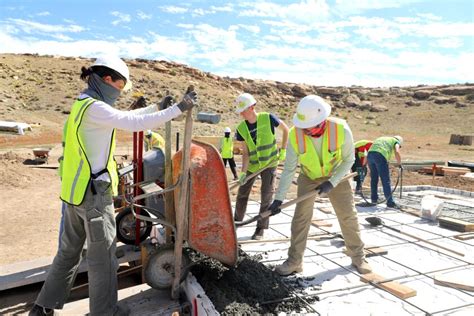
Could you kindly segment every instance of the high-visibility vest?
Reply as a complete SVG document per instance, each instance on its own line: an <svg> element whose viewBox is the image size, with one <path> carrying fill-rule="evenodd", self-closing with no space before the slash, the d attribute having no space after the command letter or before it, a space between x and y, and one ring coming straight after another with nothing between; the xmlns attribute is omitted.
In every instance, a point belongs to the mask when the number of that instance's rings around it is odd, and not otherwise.
<svg viewBox="0 0 474 316"><path fill-rule="evenodd" d="M71 112L66 123L66 131L63 166L61 188L61 199L65 202L76 206L82 203L90 181L93 177L82 137L80 132L82 120L85 112L96 100L91 98L77 99L71 108ZM115 149L115 128L110 135L111 139L106 168L95 175L108 172L111 182L111 187L114 195L117 195L118 176L116 163L113 157Z"/></svg>
<svg viewBox="0 0 474 316"><path fill-rule="evenodd" d="M152 148L163 149L164 149L165 144L165 140L164 139L160 134L153 132L152 132L150 137L146 136L144 137L144 141L146 146L146 150L151 150Z"/></svg>
<svg viewBox="0 0 474 316"><path fill-rule="evenodd" d="M344 121L336 118L327 118L326 128L322 136L322 142L321 157L319 157L317 152L310 137L304 133L303 129L292 127L289 132L289 137L290 143L298 157L298 162L300 163L302 171L306 176L313 180L330 175L334 167L340 163L342 159L342 146L345 140Z"/></svg>
<svg viewBox="0 0 474 316"><path fill-rule="evenodd" d="M237 130L244 139L249 150L249 160L248 171L252 173L256 172L264 168L278 165L278 160L277 156L278 152L275 135L272 133L270 117L269 113L264 112L257 114L257 129L256 142L254 142L251 136L247 125L245 121L243 121L238 125Z"/></svg>
<svg viewBox="0 0 474 316"><path fill-rule="evenodd" d="M364 164L366 156L367 156L369 150L373 143L372 141L368 140L360 140L354 143L355 150L355 153L360 160L361 164Z"/></svg>
<svg viewBox="0 0 474 316"><path fill-rule="evenodd" d="M377 152L383 155L388 162L394 154L395 150L395 145L400 142L395 138L393 137L378 137L373 143L369 151L370 152Z"/></svg>
<svg viewBox="0 0 474 316"><path fill-rule="evenodd" d="M222 158L227 159L229 159L233 157L233 141L231 137L224 137L222 141L221 154Z"/></svg>

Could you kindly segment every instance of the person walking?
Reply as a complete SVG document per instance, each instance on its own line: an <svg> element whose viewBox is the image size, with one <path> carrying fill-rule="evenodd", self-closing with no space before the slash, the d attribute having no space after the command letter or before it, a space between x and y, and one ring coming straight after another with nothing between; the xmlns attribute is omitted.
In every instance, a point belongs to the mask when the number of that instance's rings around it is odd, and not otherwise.
<svg viewBox="0 0 474 316"><path fill-rule="evenodd" d="M275 115L270 113L264 112L257 113L255 107L257 102L251 94L247 93L243 93L235 99L236 113L240 114L244 119L237 127L236 136L236 140L244 142L242 157L242 168L239 177L239 181L240 185L237 196L235 213L234 217L235 221L242 221L245 215L250 192L256 177L246 181L247 177L254 173L264 170L260 173L261 181L261 198L260 213L265 212L270 204L273 197L276 168L279 160L284 160L286 156L286 147L289 129L286 124ZM255 232L252 236L252 239L259 240L263 238L264 230L268 229L269 223L268 218L258 220ZM275 133L275 128L279 128L282 132L281 148L278 152Z"/></svg>
<svg viewBox="0 0 474 316"><path fill-rule="evenodd" d="M353 172L357 172L357 176L354 177L354 181L356 181L356 185L355 192L360 193L362 189L362 182L364 178L367 173L367 161L366 156L367 158L368 151L372 145L373 142L369 140L360 140L354 143L354 147L355 161L351 169Z"/></svg>
<svg viewBox="0 0 474 316"><path fill-rule="evenodd" d="M315 95L309 95L300 100L293 118L294 127L290 129L286 160L275 198L269 208L272 214L277 214L290 186L298 164L302 167L297 182L297 193L298 197L315 190L321 195L327 195L335 211L342 233L348 253L352 260L352 265L362 274L371 272L371 268L365 258L364 249L364 244L360 236L359 225L351 187L348 180L340 181L349 172L354 161L354 147L352 133L347 123L343 120L330 117L331 107L324 99ZM313 213L315 196L297 203L291 225L290 247L288 251L288 257L282 264L275 266L275 271L282 276L303 271L303 257Z"/></svg>
<svg viewBox="0 0 474 316"><path fill-rule="evenodd" d="M89 298L90 315L116 315L127 314L117 303L117 286L116 231L114 213L113 196L117 194L118 177L116 164L114 160L116 129L135 131L154 128L178 116L194 106L196 98L196 92L187 93L181 102L161 111L154 105L130 111L121 111L113 107L121 92L131 86L128 67L123 60L115 56L98 57L89 68L82 67L81 79L87 82L87 87L78 97L72 106L65 128L65 136L64 159L62 163L61 200L66 204L61 243L42 288L29 315L52 315L55 309L61 309L68 297L80 264L83 245L87 243L86 257L88 266Z"/></svg>
<svg viewBox="0 0 474 316"><path fill-rule="evenodd" d="M223 159L224 166L225 168L228 162L230 167L230 168L235 180L239 180L238 179L236 168L236 164L234 159L233 146L233 139L230 137L231 131L230 127L225 127L224 132L224 136L221 140L220 145L220 151L222 159Z"/></svg>
<svg viewBox="0 0 474 316"><path fill-rule="evenodd" d="M145 147L145 151L148 151L154 149L160 149L164 151L165 145L165 141L163 137L158 133L149 129L145 131L144 143Z"/></svg>
<svg viewBox="0 0 474 316"><path fill-rule="evenodd" d="M400 152L403 142L403 138L400 136L393 136L389 137L380 137L375 140L368 153L367 159L371 175L371 180L370 184L371 188L371 202L376 204L378 200L378 180L380 176L387 207L396 208L400 208L395 202L391 190L389 166L389 160L394 156L395 156L398 166L401 170L403 169Z"/></svg>

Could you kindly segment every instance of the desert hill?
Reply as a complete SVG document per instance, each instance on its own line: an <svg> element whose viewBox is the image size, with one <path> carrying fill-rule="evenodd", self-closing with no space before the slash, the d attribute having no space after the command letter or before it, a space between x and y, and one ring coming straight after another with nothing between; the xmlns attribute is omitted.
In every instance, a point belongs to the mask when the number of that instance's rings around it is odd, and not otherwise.
<svg viewBox="0 0 474 316"><path fill-rule="evenodd" d="M120 97L116 107L126 109L133 101L137 93L143 93L149 102L158 102L168 92L179 100L189 84L194 84L199 95L199 106L196 112L216 113L222 116L218 125L194 122L194 135L221 135L225 126L235 127L240 118L233 111L233 101L240 92L249 92L256 98L258 111L271 111L291 125L291 119L299 99L308 94L318 94L332 102L334 115L348 120L356 139L366 138L371 139L384 135L402 135L405 139L404 158L421 159L457 159L472 160L474 153L472 146L448 145L451 134L472 134L474 122L474 84L405 87L371 88L357 86L343 87L326 87L282 82L222 77L180 64L166 61L137 59L128 61L134 86L131 92ZM79 79L80 67L91 65L92 59L51 56L0 54L0 120L25 122L33 125L33 131L22 136L0 132L0 148L4 149L21 145L59 144L64 120L74 99L86 85ZM130 133L120 132L119 140L130 139ZM183 122L175 122L172 127L179 131Z"/></svg>

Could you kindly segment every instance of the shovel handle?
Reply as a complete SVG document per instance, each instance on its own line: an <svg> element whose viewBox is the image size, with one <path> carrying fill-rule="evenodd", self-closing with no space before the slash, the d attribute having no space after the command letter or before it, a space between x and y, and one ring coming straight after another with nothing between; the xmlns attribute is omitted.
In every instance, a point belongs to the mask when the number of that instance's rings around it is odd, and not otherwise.
<svg viewBox="0 0 474 316"><path fill-rule="evenodd" d="M315 196L319 195L317 191L313 190L305 194L287 202L282 204L279 209L284 209L289 207L302 201ZM237 227L246 225L255 221L272 216L272 212L268 210L266 211L261 213L245 221L238 222L234 222ZM352 178L357 175L357 172L353 172L343 177L340 182L342 182Z"/></svg>

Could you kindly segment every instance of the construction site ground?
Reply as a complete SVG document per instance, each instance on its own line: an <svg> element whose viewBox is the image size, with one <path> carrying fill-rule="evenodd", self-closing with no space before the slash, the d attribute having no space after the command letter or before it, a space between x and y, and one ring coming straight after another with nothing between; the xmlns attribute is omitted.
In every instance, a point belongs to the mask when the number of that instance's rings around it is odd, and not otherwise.
<svg viewBox="0 0 474 316"><path fill-rule="evenodd" d="M0 266L41 258L54 256L57 246L61 204L58 198L60 183L57 173L57 159L61 153L61 144L44 145L52 147L48 164L35 165L32 148L41 146L26 143L13 147L11 146L0 148L0 175L2 182L0 193L2 204L0 211L0 246L2 253L0 260ZM450 177L433 177L429 175L422 175L415 172L405 171L403 178L403 185L429 185L452 188L474 192L474 181L456 176ZM1 293L0 311L4 312L21 313L27 311L31 306L41 286L37 284L25 288ZM394 241L398 246L389 252L392 260L405 256L405 247L414 248L417 255L421 255L420 264L437 261L440 253L429 250L422 251L410 241L402 242L403 246ZM291 213L291 209L271 221L272 227L266 237L289 236L289 231L280 231L272 225L289 226ZM352 279L357 278L353 271L348 271L337 266L329 267L324 264L316 263L323 279L328 276L321 271L327 269L335 273L329 279L335 278ZM279 263L285 256L288 243L283 243L271 251L271 256L265 259L271 265ZM368 285L360 288L352 288L346 291L352 295L344 296L356 300L359 294L372 292L379 297L387 295ZM384 277L424 278L423 275L405 272L401 274L391 274L382 269ZM347 267L347 258L343 257L341 248L331 252L331 258ZM136 276L121 278L121 288L137 284ZM318 308L325 302L335 308L337 299L328 292L324 297ZM238 231L239 239L248 239L252 232L253 227L247 227ZM368 229L363 234L368 243L372 243L372 237L377 238L376 233L379 229ZM120 145L116 153L130 156L132 152L130 146ZM87 297L87 291L81 290L72 294L71 300ZM250 197L254 201L259 201L258 184ZM428 272L437 269L433 266L423 270L416 267L415 271ZM243 247L245 251L259 250L250 244ZM388 210L380 213L388 218L395 212ZM290 199L295 197L294 186L286 198ZM306 251L309 256L320 256L319 252ZM408 307L408 312L421 310L416 307ZM394 303L398 308L405 308L404 303ZM463 299L472 300L472 295L463 295ZM429 230L437 228L431 224L423 223L428 226ZM249 210L249 215L256 215L256 210ZM468 249L463 246L459 250L469 253ZM318 248L330 241L322 243L317 241ZM473 147L463 147L466 153ZM394 298L389 295L388 301L394 302ZM445 158L447 154L443 153L438 159ZM414 160L418 158L412 154L410 158ZM231 172L227 169L229 179L231 179ZM361 212L361 224L365 214ZM337 231L337 223L331 228ZM230 197L235 200L235 191ZM419 219L410 219L415 224ZM394 267L392 271L398 271L398 267ZM448 306L460 305L457 302ZM472 269L472 257L469 264ZM431 238L442 238L438 235ZM334 217L328 219L334 222ZM471 246L470 253L474 253ZM277 253L277 257L272 256Z"/></svg>

